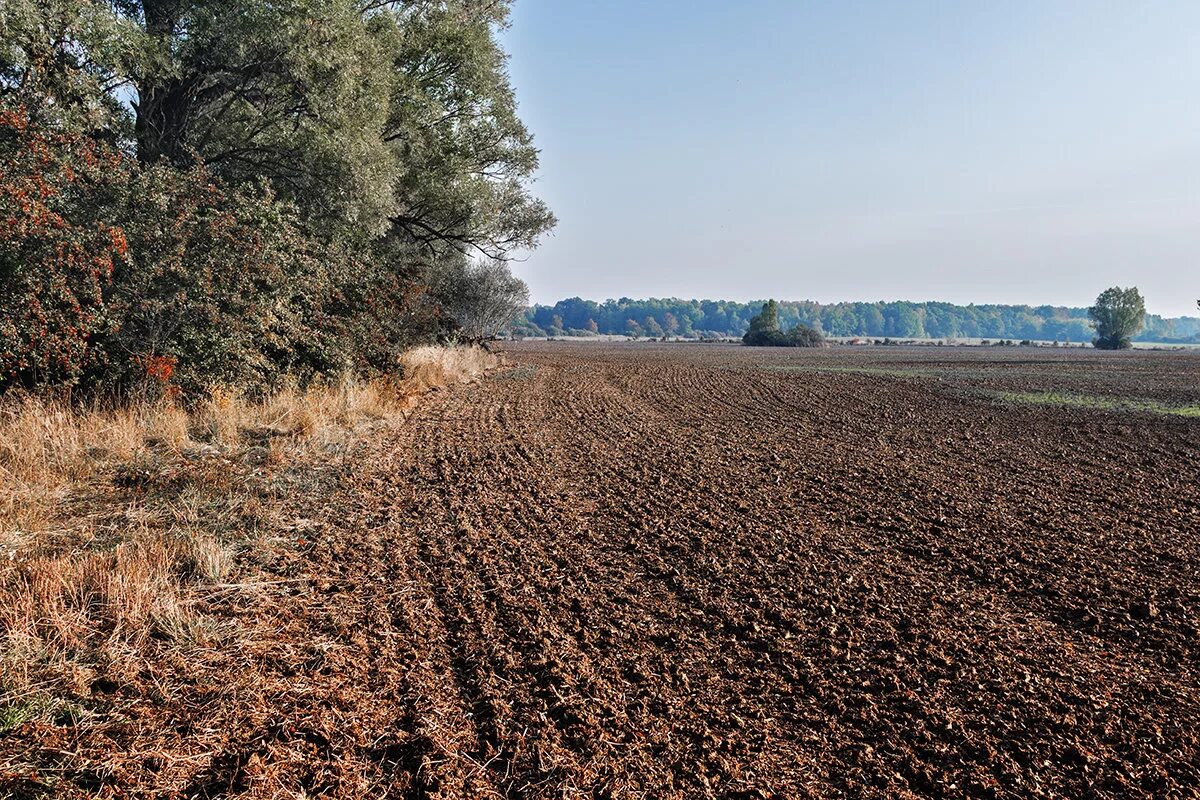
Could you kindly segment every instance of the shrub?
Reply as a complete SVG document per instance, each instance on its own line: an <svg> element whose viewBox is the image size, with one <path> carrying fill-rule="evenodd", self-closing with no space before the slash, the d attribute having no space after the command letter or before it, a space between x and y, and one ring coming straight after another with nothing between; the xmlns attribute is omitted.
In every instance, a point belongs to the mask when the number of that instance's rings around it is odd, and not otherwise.
<svg viewBox="0 0 1200 800"><path fill-rule="evenodd" d="M399 353L438 332L436 310L424 299L420 269L406 254L377 248L355 257L341 244L309 237L296 209L263 187L227 188L200 167L182 170L163 165L139 168L90 139L36 128L22 111L0 112L0 322L0 387L81 386L119 393L141 388L198 400L212 385L231 386L253 393L270 390L288 379L303 384L314 378L393 371L399 366Z"/></svg>
<svg viewBox="0 0 1200 800"><path fill-rule="evenodd" d="M36 128L23 110L0 109L0 290L0 386L74 385L101 357L93 341L103 322L104 295L117 265L122 263L127 253L126 234L108 218L114 195L120 191L127 171L119 154L83 137Z"/></svg>
<svg viewBox="0 0 1200 800"><path fill-rule="evenodd" d="M787 332L790 346L805 347L823 347L825 343L824 337L815 329L806 325L800 324Z"/></svg>
<svg viewBox="0 0 1200 800"><path fill-rule="evenodd" d="M430 341L448 332L445 321L429 298L425 285L419 278L424 269L422 263L411 254L401 251L385 255L377 253L365 259L342 256L336 259L342 274L331 277L336 288L331 302L324 310L322 327L336 333L336 345L352 372L372 376L395 371L400 364L402 354L413 346Z"/></svg>
<svg viewBox="0 0 1200 800"><path fill-rule="evenodd" d="M512 274L507 264L501 261L473 262L461 257L446 263L436 270L431 283L432 296L459 332L467 341L480 342L495 338L510 327L522 313L529 301L529 290L525 283ZM593 335L591 331L568 330L566 335L577 336Z"/></svg>
<svg viewBox="0 0 1200 800"><path fill-rule="evenodd" d="M226 190L199 168L183 172L160 166L146 169L132 178L122 211L131 255L114 273L99 343L107 358L93 377L97 382L124 388L147 379L165 384L169 379L192 395L215 383L260 390L277 384L284 372L342 368L323 341L329 334L314 327L331 287L322 279L327 270L312 244L301 234L294 212L263 189ZM169 374L155 367L171 363Z"/></svg>

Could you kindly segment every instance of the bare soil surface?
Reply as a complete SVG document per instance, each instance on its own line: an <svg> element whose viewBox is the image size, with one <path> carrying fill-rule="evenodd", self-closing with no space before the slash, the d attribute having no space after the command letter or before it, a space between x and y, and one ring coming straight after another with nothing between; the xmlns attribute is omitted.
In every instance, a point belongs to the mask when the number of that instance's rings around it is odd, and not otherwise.
<svg viewBox="0 0 1200 800"><path fill-rule="evenodd" d="M104 725L22 728L0 746L25 748L44 774L11 784L24 793L194 797L607 798L994 797L1194 797L1200 790L1200 420L1131 411L1004 404L995 392L1052 390L1184 404L1200 402L1200 355L951 348L790 351L695 345L530 343L510 348L513 367L480 383L434 394L404 424L362 443L343 463L325 465L322 485L284 499L290 546L263 556L260 590L213 597L212 613L249 631L244 648L193 656L134 686L100 687Z"/></svg>

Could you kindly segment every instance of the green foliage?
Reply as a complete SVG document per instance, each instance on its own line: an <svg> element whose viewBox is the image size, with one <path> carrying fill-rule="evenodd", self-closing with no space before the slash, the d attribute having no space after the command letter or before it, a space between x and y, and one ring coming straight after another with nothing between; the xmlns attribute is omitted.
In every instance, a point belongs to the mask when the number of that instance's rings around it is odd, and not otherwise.
<svg viewBox="0 0 1200 800"><path fill-rule="evenodd" d="M200 166L184 173L162 164L144 169L133 179L124 215L131 256L128 263L115 271L106 311L108 326L99 339L110 367L97 380L124 386L139 381L150 358L167 357L175 364L174 381L187 392L196 392L213 383L261 390L273 386L288 372L302 377L348 370L352 359L336 328L322 323L338 283L334 254L303 237L293 208L276 201L269 191L250 188L225 190Z"/></svg>
<svg viewBox="0 0 1200 800"><path fill-rule="evenodd" d="M430 255L455 250L502 258L514 248L530 248L555 224L554 216L529 190L539 154L519 117L498 35L507 23L509 3L459 0L358 3L351 0L117 0L8 0L0 9L0 98L59 124L67 121L131 150L144 165L164 161L184 170L199 161L215 176L234 185L268 180L279 196L295 202L303 220L326 236L364 242L390 231L397 241L420 244Z"/></svg>
<svg viewBox="0 0 1200 800"><path fill-rule="evenodd" d="M1132 346L1132 338L1143 328L1145 317L1145 306L1143 298L1135 287L1126 288L1112 287L1101 293L1094 305L1088 309L1088 314L1095 327L1097 336L1093 343L1098 349L1126 349Z"/></svg>
<svg viewBox="0 0 1200 800"><path fill-rule="evenodd" d="M764 304L760 313L751 319L749 323L749 328L743 338L744 343L755 344L768 337L780 332L778 305L775 300L771 299Z"/></svg>
<svg viewBox="0 0 1200 800"><path fill-rule="evenodd" d="M12 109L23 109L34 125L51 127L60 131L92 133L113 143L129 133L126 111L116 92L121 65L130 57L129 29L108 4L87 0L5 0L0 5L0 105Z"/></svg>
<svg viewBox="0 0 1200 800"><path fill-rule="evenodd" d="M373 235L382 233L395 206L391 191L399 168L383 134L393 82L387 53L355 4L338 0L289 0L279 3L226 0L155 1L118 3L119 17L136 28L141 57L126 76L137 90L134 127L138 158L147 165L163 160L184 169L199 159L215 175L236 185L268 179L281 195L295 202L308 218L339 232Z"/></svg>
<svg viewBox="0 0 1200 800"><path fill-rule="evenodd" d="M786 331L780 330L778 304L772 299L763 305L761 312L750 320L749 328L742 338L744 344L751 346L808 347L822 347L825 341L818 331L806 325L799 324Z"/></svg>
<svg viewBox="0 0 1200 800"><path fill-rule="evenodd" d="M326 322L321 326L337 332L337 341L344 350L346 361L354 372L366 375L387 373L395 370L402 352L415 344L431 341L448 333L449 321L439 314L436 305L430 302L426 285L427 263L415 258L398 258L394 250L386 260L376 252L364 258L353 257L340 249L334 251L334 263L341 264L331 305L325 311Z"/></svg>
<svg viewBox="0 0 1200 800"><path fill-rule="evenodd" d="M511 249L532 247L556 222L548 207L529 193L528 183L538 166L538 154L530 134L517 115L515 98L507 72L507 57L497 41L497 32L507 25L509 1L481 3L474 0L411 1L392 4L370 17L382 46L392 60L395 82L384 136L396 154L401 169L395 184L397 211L392 221L398 230L434 251L444 247L501 259Z"/></svg>

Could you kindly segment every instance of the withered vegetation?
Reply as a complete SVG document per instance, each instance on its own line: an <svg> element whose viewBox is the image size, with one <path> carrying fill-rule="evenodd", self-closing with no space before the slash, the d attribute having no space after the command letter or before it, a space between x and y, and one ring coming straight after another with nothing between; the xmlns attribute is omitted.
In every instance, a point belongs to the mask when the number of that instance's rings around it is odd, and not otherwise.
<svg viewBox="0 0 1200 800"><path fill-rule="evenodd" d="M338 385L284 390L253 403L228 390L214 389L196 408L186 411L169 400L80 408L64 400L8 396L0 407L0 734L36 719L70 718L71 724L87 724L88 698L138 676L154 660L188 657L199 650L235 647L246 633L207 614L208 600L216 595L253 589L254 568L284 539L295 545L296 537L280 529L279 504L317 475L310 462L334 460L367 425L386 425L403 418L421 394L450 384L474 380L501 363L499 357L481 349L428 346L404 354L404 379L349 380ZM0 774L15 767L0 756Z"/></svg>

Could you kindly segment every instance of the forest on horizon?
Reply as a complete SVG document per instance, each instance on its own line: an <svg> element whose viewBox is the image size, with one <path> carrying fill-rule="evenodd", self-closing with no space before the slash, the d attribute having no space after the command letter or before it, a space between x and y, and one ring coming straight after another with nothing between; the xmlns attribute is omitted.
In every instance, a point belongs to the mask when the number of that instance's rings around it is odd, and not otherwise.
<svg viewBox="0 0 1200 800"><path fill-rule="evenodd" d="M979 304L960 305L946 302L844 302L825 304L814 301L779 301L779 321L784 329L803 323L828 336L955 339L976 338L1078 342L1090 342L1095 334L1085 307ZM549 305L534 304L513 327L514 336L615 335L698 338L740 337L766 301L686 300L676 298L610 299L600 302L574 297ZM1200 343L1200 318L1146 314L1145 325L1134 341L1180 344Z"/></svg>

